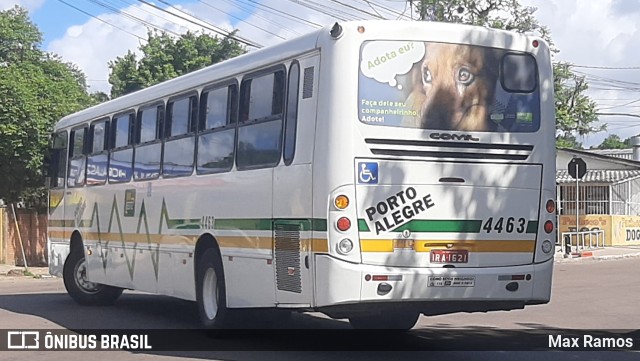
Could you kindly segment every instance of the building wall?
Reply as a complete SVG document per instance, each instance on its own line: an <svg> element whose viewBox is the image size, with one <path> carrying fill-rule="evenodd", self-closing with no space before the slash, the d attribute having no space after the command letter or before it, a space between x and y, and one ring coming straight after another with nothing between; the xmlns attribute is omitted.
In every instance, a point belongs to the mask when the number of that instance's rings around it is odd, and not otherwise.
<svg viewBox="0 0 640 361"><path fill-rule="evenodd" d="M24 266L23 247L28 266L46 266L48 258L47 251L47 215L38 213L32 210L17 209L16 213L19 232L16 228L16 223L13 216L13 212L8 208L0 208L0 263L20 266Z"/></svg>
<svg viewBox="0 0 640 361"><path fill-rule="evenodd" d="M590 230L604 230L605 234L605 246L619 246L640 245L640 216L622 216L600 215L587 215L579 217L579 226L581 231ZM563 242L562 233L565 232L575 231L576 227L576 216L562 215L559 218L559 224L558 226L560 241ZM588 237L586 243L588 246ZM595 246L595 237L593 241Z"/></svg>

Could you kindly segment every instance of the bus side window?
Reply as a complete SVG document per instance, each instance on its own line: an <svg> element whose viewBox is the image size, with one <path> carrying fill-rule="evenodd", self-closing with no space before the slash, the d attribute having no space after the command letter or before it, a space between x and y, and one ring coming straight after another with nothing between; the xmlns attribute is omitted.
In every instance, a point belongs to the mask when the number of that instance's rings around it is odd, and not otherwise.
<svg viewBox="0 0 640 361"><path fill-rule="evenodd" d="M293 62L289 71L289 77L287 91L287 103L285 121L283 158L285 165L289 165L292 163L295 153L297 122L298 112L299 90L300 67L298 62Z"/></svg>
<svg viewBox="0 0 640 361"><path fill-rule="evenodd" d="M113 117L110 128L111 140L109 143L111 149L109 157L109 166L108 177L110 183L127 182L131 180L132 172L133 148L132 149L133 135L133 121L134 117L133 113L127 113Z"/></svg>
<svg viewBox="0 0 640 361"><path fill-rule="evenodd" d="M280 69L266 74L260 74L244 79L241 86L240 105L240 122L238 126L238 134L236 164L239 169L249 169L273 167L279 163L282 151L282 131L285 85L285 71Z"/></svg>
<svg viewBox="0 0 640 361"><path fill-rule="evenodd" d="M194 94L194 96L178 98L174 100L170 100L167 105L167 121L166 132L167 136L164 145L163 170L163 177L170 177L187 176L192 174L194 163L195 143L194 130L197 117L197 98Z"/></svg>
<svg viewBox="0 0 640 361"><path fill-rule="evenodd" d="M198 138L197 173L201 174L227 172L233 168L234 148L236 129L236 121L238 92L236 83L227 86L215 87L202 92L200 106L200 132Z"/></svg>
<svg viewBox="0 0 640 361"><path fill-rule="evenodd" d="M100 185L105 184L107 178L108 162L108 134L109 124L108 119L102 119L92 124L90 128L90 153L87 159L87 185Z"/></svg>
<svg viewBox="0 0 640 361"><path fill-rule="evenodd" d="M162 155L161 128L163 109L163 105L153 105L153 106L142 108L138 110L137 123L137 142L135 146L135 153L133 169L133 174L134 180L147 180L159 178L160 172Z"/></svg>
<svg viewBox="0 0 640 361"><path fill-rule="evenodd" d="M69 166L67 176L67 187L79 187L85 185L86 158L87 138L86 136L87 132L87 126L81 128L77 128L71 131L71 135L70 137L71 141L69 159Z"/></svg>
<svg viewBox="0 0 640 361"><path fill-rule="evenodd" d="M67 164L68 150L68 146L67 131L59 131L61 132L54 133L51 140L51 149L49 153L49 160L48 175L51 179L49 184L50 188L63 188L65 185L65 177Z"/></svg>

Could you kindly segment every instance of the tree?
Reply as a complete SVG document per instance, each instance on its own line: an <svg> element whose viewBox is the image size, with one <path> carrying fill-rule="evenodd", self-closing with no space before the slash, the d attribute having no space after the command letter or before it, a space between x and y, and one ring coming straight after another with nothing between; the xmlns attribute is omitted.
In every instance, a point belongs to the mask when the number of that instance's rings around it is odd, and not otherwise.
<svg viewBox="0 0 640 361"><path fill-rule="evenodd" d="M617 135L613 134L608 135L598 147L597 145L597 149L623 149L631 147L630 142L630 137L624 141L620 140L622 139Z"/></svg>
<svg viewBox="0 0 640 361"><path fill-rule="evenodd" d="M554 87L556 107L556 143L558 147L563 146L573 148L581 148L581 144L575 142L577 135L581 136L605 130L607 125L594 126L598 119L596 112L596 103L583 93L589 88L585 77L576 74L571 71L571 65L567 63L556 63L554 66Z"/></svg>
<svg viewBox="0 0 640 361"><path fill-rule="evenodd" d="M553 54L558 52L551 38L549 29L538 22L534 15L536 8L521 5L518 0L422 0L417 9L421 19L429 19L448 22L464 23L525 33L533 33L544 39L549 45ZM605 130L605 125L595 126L598 119L596 112L596 105L585 93L588 87L585 77L572 73L571 64L559 62L553 65L556 109L556 143L557 147L581 148L582 144L576 141L577 136L581 136Z"/></svg>
<svg viewBox="0 0 640 361"><path fill-rule="evenodd" d="M76 66L63 62L58 56L40 51L42 35L38 29L29 19L27 11L17 6L12 9L0 12L0 173L2 177L0 184L0 198L10 203L22 200L31 205L42 205L46 199L42 169L44 155L48 146L49 136L55 123L64 116L87 106L92 103L86 91L86 83L84 75Z"/></svg>
<svg viewBox="0 0 640 361"><path fill-rule="evenodd" d="M134 52L129 51L122 57L118 57L109 63L110 72L109 81L112 86L111 91L111 97L115 98L178 76L200 69L204 67L245 53L247 49L230 37L220 38L203 33L188 32L177 38L170 35L165 32L148 32L148 42L139 48L143 55L139 60Z"/></svg>

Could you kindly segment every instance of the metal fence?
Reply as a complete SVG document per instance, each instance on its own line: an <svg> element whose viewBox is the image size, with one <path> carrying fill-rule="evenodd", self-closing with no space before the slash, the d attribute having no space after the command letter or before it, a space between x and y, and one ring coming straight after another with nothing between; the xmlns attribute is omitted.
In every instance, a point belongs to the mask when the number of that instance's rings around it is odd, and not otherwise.
<svg viewBox="0 0 640 361"><path fill-rule="evenodd" d="M590 183L579 186L579 191L578 210L580 215L621 215L640 216L640 179L633 179L614 184L594 184ZM575 184L571 183L558 185L559 207L559 215L576 215L576 189Z"/></svg>

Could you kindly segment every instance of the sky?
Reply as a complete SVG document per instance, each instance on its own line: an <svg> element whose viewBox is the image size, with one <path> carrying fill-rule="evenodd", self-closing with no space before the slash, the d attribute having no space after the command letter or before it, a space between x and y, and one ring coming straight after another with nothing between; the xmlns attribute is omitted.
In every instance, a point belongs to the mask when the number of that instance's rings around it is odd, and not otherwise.
<svg viewBox="0 0 640 361"><path fill-rule="evenodd" d="M402 0L150 0L0 0L0 11L19 5L29 10L32 20L44 35L43 49L58 54L66 61L76 64L86 74L90 91L109 92L110 86L107 80L109 73L108 63L130 50L135 51L144 41L149 24L176 34L192 31L213 31L211 25L226 31L238 28L238 35L264 46L275 44L311 31L340 19L371 18L377 14L389 19L409 19L410 13L407 2ZM520 0L521 4L538 8L535 15L539 22L550 29L553 42L560 51L554 57L554 61L566 61L575 65L574 70L587 77L590 87L588 94L597 104L598 112L606 113L640 114L640 20L640 0ZM609 134L617 134L623 139L640 133L640 117L600 115L600 121L607 125L607 131L588 136L582 140L586 147L597 145ZM309 7L301 6L299 2L305 2ZM358 12L353 7L369 14Z"/></svg>

